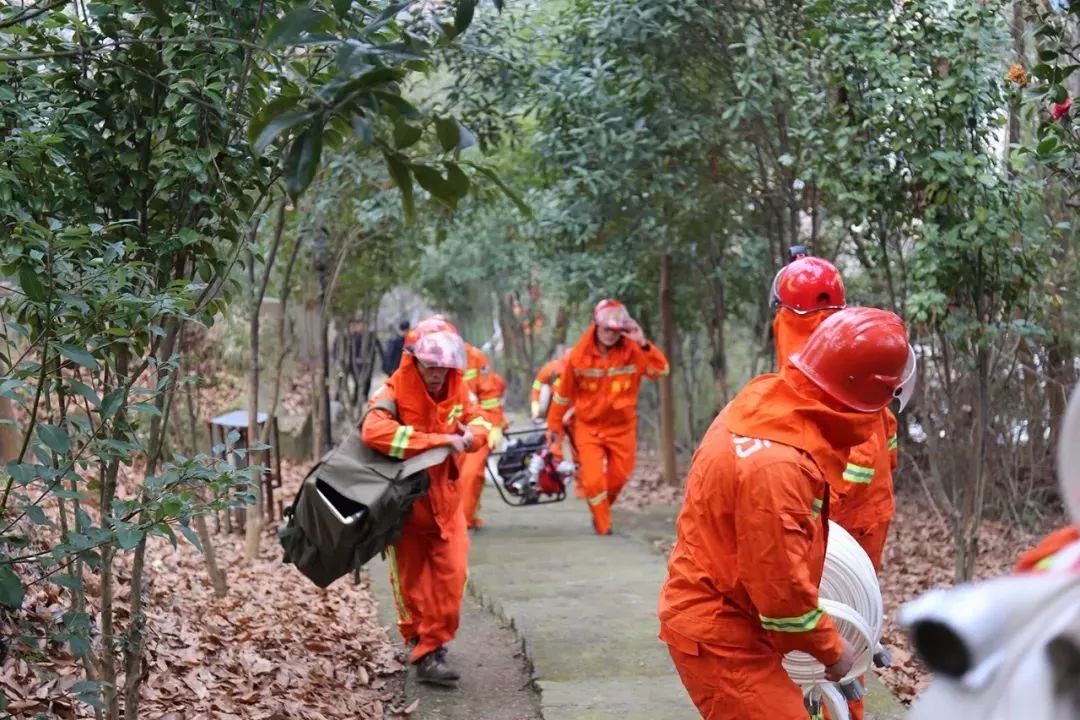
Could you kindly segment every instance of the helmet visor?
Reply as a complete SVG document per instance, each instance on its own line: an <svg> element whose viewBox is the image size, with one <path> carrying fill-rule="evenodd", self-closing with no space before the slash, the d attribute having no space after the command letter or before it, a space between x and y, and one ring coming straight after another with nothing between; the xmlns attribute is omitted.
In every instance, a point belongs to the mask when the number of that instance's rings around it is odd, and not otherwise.
<svg viewBox="0 0 1080 720"><path fill-rule="evenodd" d="M917 360L913 349L909 344L909 355L908 360L903 372L901 384L895 390L894 395L899 402L899 411L901 412L906 408L912 397L916 386L917 372Z"/></svg>

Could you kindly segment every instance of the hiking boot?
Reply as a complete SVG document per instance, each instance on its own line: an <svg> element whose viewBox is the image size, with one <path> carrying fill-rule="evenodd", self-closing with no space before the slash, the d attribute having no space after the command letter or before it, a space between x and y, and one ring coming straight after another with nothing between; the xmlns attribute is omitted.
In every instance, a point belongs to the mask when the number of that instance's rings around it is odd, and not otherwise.
<svg viewBox="0 0 1080 720"><path fill-rule="evenodd" d="M445 660L446 648L441 648L426 655L416 663L418 682L440 685L448 687L455 687L460 677L459 673L450 667Z"/></svg>

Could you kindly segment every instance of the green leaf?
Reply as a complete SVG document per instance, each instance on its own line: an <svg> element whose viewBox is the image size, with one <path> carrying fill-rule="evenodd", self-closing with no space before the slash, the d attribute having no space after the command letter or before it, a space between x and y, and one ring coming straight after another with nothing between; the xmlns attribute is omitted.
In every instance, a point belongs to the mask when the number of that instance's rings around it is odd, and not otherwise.
<svg viewBox="0 0 1080 720"><path fill-rule="evenodd" d="M344 17L348 12L352 4L352 0L334 0L333 5L335 10L339 16Z"/></svg>
<svg viewBox="0 0 1080 720"><path fill-rule="evenodd" d="M150 403L136 403L130 407L136 412L161 417L163 413L156 406Z"/></svg>
<svg viewBox="0 0 1080 720"><path fill-rule="evenodd" d="M189 526L186 522L181 521L178 525L181 532L188 541L201 552L205 552L197 535Z"/></svg>
<svg viewBox="0 0 1080 720"><path fill-rule="evenodd" d="M97 360L84 349L69 345L57 344L56 347L60 354L79 365L85 367L95 370L99 367Z"/></svg>
<svg viewBox="0 0 1080 720"><path fill-rule="evenodd" d="M119 547L125 550L129 550L133 549L138 545L144 534L141 528L136 525L127 525L118 530L116 536Z"/></svg>
<svg viewBox="0 0 1080 720"><path fill-rule="evenodd" d="M82 591L83 585L78 576L72 573L64 573L53 577L52 580L57 585L76 591Z"/></svg>
<svg viewBox="0 0 1080 720"><path fill-rule="evenodd" d="M369 147L375 143L375 136L374 127L371 121L360 115L354 115L352 119L353 128L358 138L364 145Z"/></svg>
<svg viewBox="0 0 1080 720"><path fill-rule="evenodd" d="M384 152L386 163L391 176L401 193L403 210L407 220L411 222L415 216L415 204L413 192L412 179L407 163L399 156Z"/></svg>
<svg viewBox="0 0 1080 720"><path fill-rule="evenodd" d="M13 609L20 608L24 597L24 590L20 578L14 571L10 565L0 566L0 605Z"/></svg>
<svg viewBox="0 0 1080 720"><path fill-rule="evenodd" d="M436 129L439 140L442 147L445 152L449 152L457 149L461 138L458 122L454 118L448 117L441 117L436 119Z"/></svg>
<svg viewBox="0 0 1080 720"><path fill-rule="evenodd" d="M412 146L422 137L422 131L418 128L409 124L403 120L399 120L395 125L394 134L394 141L396 149L402 150Z"/></svg>
<svg viewBox="0 0 1080 720"><path fill-rule="evenodd" d="M39 279L37 271L28 263L24 263L19 266L18 274L20 287L30 300L37 302L44 302L46 299L46 293L44 288Z"/></svg>
<svg viewBox="0 0 1080 720"><path fill-rule="evenodd" d="M96 407L100 405L101 400L93 388L77 380L69 379L68 383L71 389L88 400L90 404Z"/></svg>
<svg viewBox="0 0 1080 720"><path fill-rule="evenodd" d="M312 117L312 113L297 110L285 112L270 120L261 130L252 145L253 152L257 156L261 156L272 142L284 132Z"/></svg>
<svg viewBox="0 0 1080 720"><path fill-rule="evenodd" d="M519 195L510 188L494 171L487 167L474 163L464 163L479 172L493 182L515 205L526 217L532 217L533 214L531 208L521 199Z"/></svg>
<svg viewBox="0 0 1080 720"><path fill-rule="evenodd" d="M413 174L420 185L434 197L450 207L456 207L456 195L453 189L437 170L430 166L414 163L411 167Z"/></svg>
<svg viewBox="0 0 1080 720"><path fill-rule="evenodd" d="M460 200L466 197L470 188L471 182L467 174L456 164L450 163L447 165L448 175L448 183L453 190L457 199Z"/></svg>
<svg viewBox="0 0 1080 720"><path fill-rule="evenodd" d="M1052 153L1058 146L1058 141L1056 137L1051 135L1039 143L1037 147L1037 153L1040 155L1047 155Z"/></svg>
<svg viewBox="0 0 1080 720"><path fill-rule="evenodd" d="M320 119L294 140L285 161L285 183L287 192L293 200L297 199L310 184L313 179L321 158L323 134L323 125Z"/></svg>
<svg viewBox="0 0 1080 720"><path fill-rule="evenodd" d="M294 43L305 33L323 29L331 25L331 18L325 14L308 7L299 7L284 15L267 34L265 41L265 46L271 48L277 45L286 45Z"/></svg>
<svg viewBox="0 0 1080 720"><path fill-rule="evenodd" d="M118 388L106 394L102 400L99 410L100 415L104 418L108 418L112 416L119 410L124 398L124 393L122 388Z"/></svg>
<svg viewBox="0 0 1080 720"><path fill-rule="evenodd" d="M464 32L469 27L472 22L477 2L477 0L457 0L457 5L454 20L454 26L455 34L459 35Z"/></svg>
<svg viewBox="0 0 1080 720"><path fill-rule="evenodd" d="M52 424L39 424L36 429L38 436L44 444L59 455L64 455L69 451L71 446L69 437L67 433L64 429Z"/></svg>
<svg viewBox="0 0 1080 720"><path fill-rule="evenodd" d="M504 0L493 0L493 4L500 13L504 8Z"/></svg>

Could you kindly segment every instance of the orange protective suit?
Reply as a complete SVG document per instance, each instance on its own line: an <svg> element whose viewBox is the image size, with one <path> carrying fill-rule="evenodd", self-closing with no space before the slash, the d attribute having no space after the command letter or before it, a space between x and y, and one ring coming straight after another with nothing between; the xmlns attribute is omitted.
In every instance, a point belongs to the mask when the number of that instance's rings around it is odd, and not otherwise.
<svg viewBox="0 0 1080 720"><path fill-rule="evenodd" d="M1057 530L1046 537L1034 548L1024 553L1020 558L1015 569L1019 572L1037 572L1046 568L1053 559L1055 555L1066 547L1080 540L1080 530L1071 525Z"/></svg>
<svg viewBox="0 0 1080 720"><path fill-rule="evenodd" d="M593 323L571 351L564 371L557 381L548 415L548 429L559 438L564 431L564 416L571 405L574 410L573 428L571 437L579 466L578 480L590 507L596 534L608 534L611 529L611 507L632 472L636 457L637 401L642 376L655 380L669 372L668 361L662 352L649 342L644 347L625 338L609 349L604 349L596 339L596 327Z"/></svg>
<svg viewBox="0 0 1080 720"><path fill-rule="evenodd" d="M490 366L489 360L483 352L471 345L466 344L468 364L464 377L472 401L478 406L483 417L494 427L504 428L506 424L502 402L502 396L505 390L505 381ZM460 466L463 510L468 527L480 527L485 523L476 515L485 482L485 466L491 450L485 443L460 457Z"/></svg>
<svg viewBox="0 0 1080 720"><path fill-rule="evenodd" d="M540 400L542 388L546 385L551 387L563 373L566 366L566 357L562 356L554 360L550 361L543 366L536 375L531 388L530 397L530 408L534 417L538 416L541 410L540 405Z"/></svg>
<svg viewBox="0 0 1080 720"><path fill-rule="evenodd" d="M398 542L388 548L390 570L401 635L406 642L417 641L409 660L415 662L453 639L459 623L461 603L465 587L469 541L459 495L457 463L453 457L429 469L430 487L426 496L414 502ZM467 424L474 434L476 444L485 445L489 425L475 406L471 405L461 371L450 371L441 398L435 399L428 393L410 354L405 353L398 369L369 402L369 406L390 397L397 403L398 419L385 410L374 408L367 414L360 429L362 439L368 446L393 457L406 458L432 448L447 445L446 434L457 432L458 423Z"/></svg>
<svg viewBox="0 0 1080 720"><path fill-rule="evenodd" d="M873 436L864 444L852 449L849 459L840 477L829 478L831 491L831 518L849 531L867 553L876 570L880 570L888 529L895 511L892 475L897 466L898 451L897 436L897 420L888 408L882 410ZM792 354L801 349L813 332L835 310L824 310L801 315L782 307L776 313L773 326L778 368L784 368Z"/></svg>
<svg viewBox="0 0 1080 720"><path fill-rule="evenodd" d="M820 608L818 590L826 551L829 490L826 478L838 476L845 466L848 450L871 435L873 415L833 410L824 393L790 365L778 375L763 375L750 382L713 422L695 454L687 480L685 500L677 522L677 541L668 562L668 576L659 598L660 637L666 644L691 698L706 720L794 720L807 717L801 692L782 669L782 656L789 651L803 650L829 666L840 660L844 645L831 618Z"/></svg>

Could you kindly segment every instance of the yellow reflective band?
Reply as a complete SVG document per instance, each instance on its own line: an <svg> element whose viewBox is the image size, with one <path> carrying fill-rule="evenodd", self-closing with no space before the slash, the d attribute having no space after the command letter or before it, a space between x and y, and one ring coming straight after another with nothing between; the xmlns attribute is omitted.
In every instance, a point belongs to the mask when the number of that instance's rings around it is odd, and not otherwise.
<svg viewBox="0 0 1080 720"><path fill-rule="evenodd" d="M486 409L492 409L497 408L501 406L501 402L499 398L490 398L483 400L479 403L481 408Z"/></svg>
<svg viewBox="0 0 1080 720"><path fill-rule="evenodd" d="M539 380L534 380L532 387L533 390L538 391L542 389L543 385Z"/></svg>
<svg viewBox="0 0 1080 720"><path fill-rule="evenodd" d="M570 403L570 399L556 393L553 396L553 401L558 404L563 405L567 405Z"/></svg>
<svg viewBox="0 0 1080 720"><path fill-rule="evenodd" d="M816 519L820 516L821 511L823 507L823 499L815 498L812 503L811 512L812 517Z"/></svg>
<svg viewBox="0 0 1080 720"><path fill-rule="evenodd" d="M390 577L394 599L399 621L399 624L410 622L411 618L406 605L401 591L398 564L396 558L395 546L391 545L387 547L387 558L389 562Z"/></svg>
<svg viewBox="0 0 1080 720"><path fill-rule="evenodd" d="M1055 555L1051 555L1037 562L1033 567L1033 569L1038 570L1046 570L1050 568L1055 558Z"/></svg>
<svg viewBox="0 0 1080 720"><path fill-rule="evenodd" d="M464 380L468 381L476 379L479 375L479 371L474 368L468 368L464 373Z"/></svg>
<svg viewBox="0 0 1080 720"><path fill-rule="evenodd" d="M894 435L890 437L889 436L887 446L889 451L893 451L898 449L898 439L896 435Z"/></svg>
<svg viewBox="0 0 1080 720"><path fill-rule="evenodd" d="M606 372L610 376L628 374L633 374L637 372L637 367L632 365L626 366L611 368Z"/></svg>
<svg viewBox="0 0 1080 720"><path fill-rule="evenodd" d="M591 377L602 377L605 373L603 369L575 368L574 371L575 375Z"/></svg>
<svg viewBox="0 0 1080 720"><path fill-rule="evenodd" d="M800 616L775 618L759 615L760 622L765 629L776 632L807 632L813 630L817 626L824 614L823 610L820 606Z"/></svg>
<svg viewBox="0 0 1080 720"><path fill-rule="evenodd" d="M849 482L860 484L870 484L874 476L874 468L861 466L852 464L848 464L843 474L843 479Z"/></svg>
<svg viewBox="0 0 1080 720"><path fill-rule="evenodd" d="M486 430L490 432L494 427L491 423L484 419L480 417L476 417L468 423L469 427L474 425L482 427Z"/></svg>
<svg viewBox="0 0 1080 720"><path fill-rule="evenodd" d="M608 495L607 495L606 491L599 494L588 499L589 506L594 506L598 505L607 500Z"/></svg>
<svg viewBox="0 0 1080 720"><path fill-rule="evenodd" d="M400 425L397 430L392 441L389 453L390 456L399 459L403 459L411 437L414 431L413 426Z"/></svg>
<svg viewBox="0 0 1080 720"><path fill-rule="evenodd" d="M452 408L448 416L448 424L452 424L463 414L464 408L462 404L455 404Z"/></svg>

